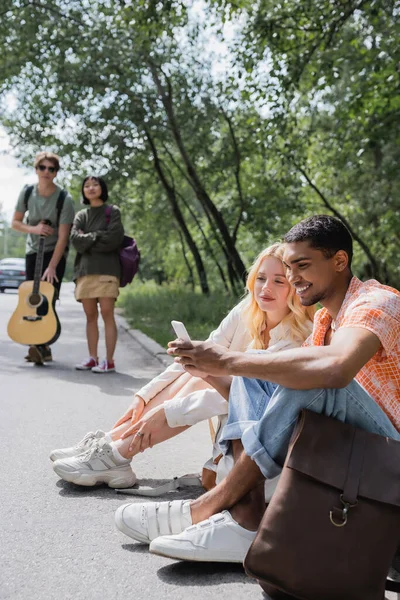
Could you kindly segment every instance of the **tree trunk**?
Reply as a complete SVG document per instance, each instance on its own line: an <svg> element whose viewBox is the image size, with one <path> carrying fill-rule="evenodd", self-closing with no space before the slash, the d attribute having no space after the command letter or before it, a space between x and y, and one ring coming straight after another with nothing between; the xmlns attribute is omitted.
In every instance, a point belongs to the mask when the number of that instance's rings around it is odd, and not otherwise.
<svg viewBox="0 0 400 600"><path fill-rule="evenodd" d="M170 86L167 94L164 88L159 77L155 64L151 62L149 66L156 86L161 99L176 143L197 197L202 205L207 208L209 212L212 216L222 236L229 258L238 277L244 281L246 276L246 268L237 250L233 239L222 215L213 202L206 191L187 152L180 133L180 130L176 121L172 103L172 91Z"/></svg>
<svg viewBox="0 0 400 600"><path fill-rule="evenodd" d="M199 278L202 294L209 295L210 291L208 284L207 276L201 256L196 244L187 227L182 213L179 207L174 189L170 185L167 180L163 170L161 164L155 144L149 130L145 129L145 132L153 154L154 166L158 176L165 190L173 211L174 216L192 253Z"/></svg>

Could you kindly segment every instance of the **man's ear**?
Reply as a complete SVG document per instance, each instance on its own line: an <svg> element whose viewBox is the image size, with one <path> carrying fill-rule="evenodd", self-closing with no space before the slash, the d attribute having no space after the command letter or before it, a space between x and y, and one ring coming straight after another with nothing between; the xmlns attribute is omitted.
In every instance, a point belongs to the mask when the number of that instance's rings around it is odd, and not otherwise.
<svg viewBox="0 0 400 600"><path fill-rule="evenodd" d="M339 250L335 255L334 259L335 263L335 267L337 272L343 272L348 266L348 262L349 262L347 253L343 250Z"/></svg>

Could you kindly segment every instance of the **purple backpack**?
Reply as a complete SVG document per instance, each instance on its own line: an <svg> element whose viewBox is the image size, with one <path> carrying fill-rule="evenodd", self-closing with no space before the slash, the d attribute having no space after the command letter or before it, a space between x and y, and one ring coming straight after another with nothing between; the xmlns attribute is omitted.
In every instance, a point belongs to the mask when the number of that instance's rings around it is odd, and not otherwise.
<svg viewBox="0 0 400 600"><path fill-rule="evenodd" d="M120 287L124 287L128 284L131 283L138 270L140 259L140 254L135 239L125 234L120 252L121 273L120 282ZM112 207L107 204L105 211L107 227L109 226L112 211Z"/></svg>

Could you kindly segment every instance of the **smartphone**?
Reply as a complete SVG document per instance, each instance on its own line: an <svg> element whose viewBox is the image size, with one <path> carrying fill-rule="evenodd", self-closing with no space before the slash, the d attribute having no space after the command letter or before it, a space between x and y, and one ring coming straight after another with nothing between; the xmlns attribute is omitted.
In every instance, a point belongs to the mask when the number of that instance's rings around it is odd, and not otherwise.
<svg viewBox="0 0 400 600"><path fill-rule="evenodd" d="M171 324L177 336L177 337L183 341L191 344L191 340L189 335L184 324L182 322L173 320L172 319Z"/></svg>

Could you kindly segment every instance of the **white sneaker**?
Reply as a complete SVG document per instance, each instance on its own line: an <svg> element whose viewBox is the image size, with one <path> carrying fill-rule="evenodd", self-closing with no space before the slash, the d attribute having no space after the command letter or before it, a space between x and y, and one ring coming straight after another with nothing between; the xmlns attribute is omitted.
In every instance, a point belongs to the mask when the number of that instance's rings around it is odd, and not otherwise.
<svg viewBox="0 0 400 600"><path fill-rule="evenodd" d="M208 519L188 528L180 534L159 537L153 540L150 545L150 552L160 555L177 559L184 560L207 562L225 562L242 563L252 542L256 536L256 532L250 531L240 526L232 517L227 510L214 515Z"/></svg>
<svg viewBox="0 0 400 600"><path fill-rule="evenodd" d="M88 432L84 437L79 443L72 447L65 448L53 450L50 455L50 460L54 462L55 461L61 459L77 456L89 448L99 439L105 437L105 432L101 430L97 430L96 432Z"/></svg>
<svg viewBox="0 0 400 600"><path fill-rule="evenodd" d="M136 481L136 476L132 470L130 464L130 460L121 458L121 460L115 457L112 447L105 439L100 439L85 452L77 456L55 461L53 465L53 470L64 480L78 485L87 486L92 486L99 483L107 483L109 487L116 488L123 488L132 487Z"/></svg>
<svg viewBox="0 0 400 600"><path fill-rule="evenodd" d="M128 536L140 542L149 544L154 539L161 536L179 533L183 531L192 524L190 505L191 500L177 500L169 502L167 501L162 502L132 503L123 505L118 508L115 514L115 521L117 528Z"/></svg>

